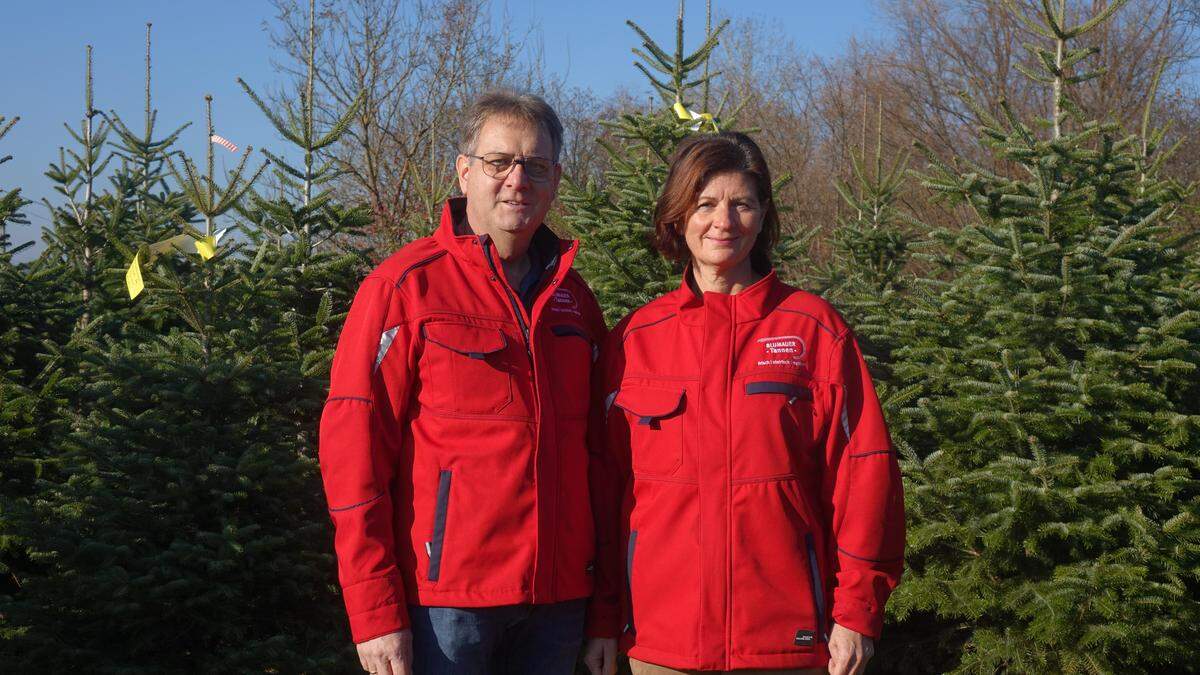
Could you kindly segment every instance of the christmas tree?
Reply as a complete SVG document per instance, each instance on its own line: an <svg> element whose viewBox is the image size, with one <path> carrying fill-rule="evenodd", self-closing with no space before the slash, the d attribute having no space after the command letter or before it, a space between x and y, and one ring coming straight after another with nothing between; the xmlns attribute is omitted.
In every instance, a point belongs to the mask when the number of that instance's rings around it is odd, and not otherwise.
<svg viewBox="0 0 1200 675"><path fill-rule="evenodd" d="M1025 73L1053 90L1049 118L1028 124L1009 111L999 120L972 105L981 122L981 140L1006 173L964 162L955 167L934 160L922 183L971 215L959 228L933 231L934 251L921 257L930 269L917 288L893 366L897 381L919 387L919 398L889 420L903 450L909 530L906 576L890 603L905 636L924 636L893 668L919 672L1193 672L1197 669L1200 574L1200 299L1182 240L1171 229L1193 188L1163 177L1159 168L1172 151L1149 125L1132 134L1107 121L1086 119L1071 102L1071 87L1098 74L1077 71L1096 50L1075 45L1126 3L1115 1L1080 23L1071 21L1064 1L1045 1L1035 15L1010 5L1041 44L1029 46L1043 69Z"/></svg>
<svg viewBox="0 0 1200 675"><path fill-rule="evenodd" d="M640 60L634 64L648 79L662 101L661 106L642 111L622 113L616 120L602 120L612 139L598 141L610 162L603 181L576 185L568 176L560 195L566 211L565 225L582 243L576 265L593 289L610 324L652 299L678 286L678 270L650 246L654 207L666 178L669 159L679 143L694 131L711 132L717 127L721 109L714 116L703 111L694 122L689 106L698 105L707 111L709 87L713 74L708 72L709 58L727 21L708 31L704 42L691 53L684 52L684 5L681 0L677 17L674 51L666 52L637 23L626 21L642 41L643 49L632 50Z"/></svg>
<svg viewBox="0 0 1200 675"><path fill-rule="evenodd" d="M28 222L21 213L21 208L30 202L21 197L19 188L8 190L0 189L0 253L6 252L11 248L8 224L27 224ZM21 118L17 117L10 119L0 116L0 139L1 141ZM0 166L11 159L10 155L0 156Z"/></svg>
<svg viewBox="0 0 1200 675"><path fill-rule="evenodd" d="M15 592L0 599L7 661L17 668L85 668L90 671L313 672L347 670L354 664L334 583L330 525L320 487L313 443L339 317L333 305L346 305L367 256L339 249L367 219L364 211L338 205L326 192L305 194L303 203L247 197L258 172L248 172L249 148L223 182L214 171L212 101L208 98L204 170L189 160L168 157L178 132L156 141L148 102L146 131L136 135L113 114L120 160L108 191L91 193L104 237L92 251L94 279L90 316L65 337L43 345L41 374L63 398L42 428L51 469L32 476L33 494L16 512L13 530L28 561ZM68 264L77 258L79 235L65 230L77 222L62 220L51 232L50 264ZM240 236L218 236L225 229L240 229ZM80 284L72 282L64 293L75 294Z"/></svg>
<svg viewBox="0 0 1200 675"><path fill-rule="evenodd" d="M875 113L876 136L873 151L866 146L866 113L864 109L864 138L862 147L849 151L851 180L837 180L833 185L849 208L833 229L829 256L816 258L809 245L823 230L819 223L811 224L792 239L794 264L800 286L829 300L853 329L885 406L901 404L901 400L889 398L884 391L891 382L892 351L900 345L902 325L911 288L909 266L913 241L912 220L898 205L908 175L909 153L902 153L888 163L884 159L882 102L877 102Z"/></svg>

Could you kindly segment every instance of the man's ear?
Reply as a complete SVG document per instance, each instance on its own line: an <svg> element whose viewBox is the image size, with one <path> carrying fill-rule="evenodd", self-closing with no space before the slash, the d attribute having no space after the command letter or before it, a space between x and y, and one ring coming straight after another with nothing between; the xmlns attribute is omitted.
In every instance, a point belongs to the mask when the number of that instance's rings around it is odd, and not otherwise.
<svg viewBox="0 0 1200 675"><path fill-rule="evenodd" d="M456 159L456 172L458 179L460 192L465 195L466 191L467 178L470 168L470 158L465 155L459 154Z"/></svg>

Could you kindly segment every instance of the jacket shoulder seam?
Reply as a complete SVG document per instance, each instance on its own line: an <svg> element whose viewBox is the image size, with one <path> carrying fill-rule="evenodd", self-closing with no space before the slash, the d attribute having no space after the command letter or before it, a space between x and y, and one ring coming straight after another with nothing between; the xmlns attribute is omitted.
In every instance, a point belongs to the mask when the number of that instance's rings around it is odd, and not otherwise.
<svg viewBox="0 0 1200 675"><path fill-rule="evenodd" d="M403 270L394 283L394 287L399 289L411 272L430 263L447 254L447 250L440 250L410 264Z"/></svg>
<svg viewBox="0 0 1200 675"><path fill-rule="evenodd" d="M666 321L676 316L676 313L672 313L659 319L640 324L627 328L622 336L622 342L628 339L633 332L645 328L653 326Z"/></svg>
<svg viewBox="0 0 1200 675"><path fill-rule="evenodd" d="M846 335L848 329L842 331L840 334L821 320L815 315L809 312L801 310L779 307L778 311L806 316L814 321L818 327L832 335L836 339L840 340Z"/></svg>

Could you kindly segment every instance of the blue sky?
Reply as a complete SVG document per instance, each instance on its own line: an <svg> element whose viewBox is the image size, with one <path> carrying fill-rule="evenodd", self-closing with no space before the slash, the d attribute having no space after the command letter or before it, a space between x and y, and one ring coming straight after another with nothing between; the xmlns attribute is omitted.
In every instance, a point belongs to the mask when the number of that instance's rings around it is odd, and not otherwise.
<svg viewBox="0 0 1200 675"><path fill-rule="evenodd" d="M208 0L194 3L139 0L115 0L108 2L7 0L4 4L5 39L0 41L0 116L22 119L0 143L0 156L13 155L12 160L0 166L0 188L22 187L27 199L57 201L43 173L69 139L63 122L77 129L82 115L85 45L94 45L95 107L105 112L114 109L137 130L142 120L145 22L154 23L154 105L159 111L159 135L189 120L197 122L184 133L180 148L198 157L204 152L203 119L205 93L212 93L217 132L241 145L281 147L275 132L234 81L240 75L262 93L280 81L270 62L281 57L268 46L267 31L274 14L267 0ZM638 44L624 20L633 19L655 37L668 42L674 31L676 0L603 0L599 2L569 2L561 0L493 0L496 21L506 12L517 27L533 23L540 29L549 71L565 76L569 85L588 87L603 95L619 87L643 88L642 76L633 68L630 48ZM738 2L714 1L715 12L736 17L757 17L779 27L804 51L827 55L840 53L850 36L877 36L881 24L873 0L745 0ZM45 206L37 204L25 208L32 225L15 227L10 233L16 243L38 238L40 227L47 223ZM703 31L703 0L688 0L687 34L698 37Z"/></svg>

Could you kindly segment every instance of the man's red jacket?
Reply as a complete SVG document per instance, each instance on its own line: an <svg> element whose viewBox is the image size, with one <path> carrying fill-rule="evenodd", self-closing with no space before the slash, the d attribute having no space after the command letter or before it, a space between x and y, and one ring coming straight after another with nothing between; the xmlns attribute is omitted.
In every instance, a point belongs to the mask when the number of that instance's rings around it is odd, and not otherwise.
<svg viewBox="0 0 1200 675"><path fill-rule="evenodd" d="M404 246L366 277L353 301L333 359L330 394L321 417L319 459L330 513L334 523L339 577L355 643L408 627L407 604L467 607L554 602L587 597L591 591L595 528L589 504L587 434L591 373L605 329L598 305L584 281L570 268L579 243L559 240L543 225L531 245L543 247L546 270L528 311L505 277L489 237L473 235L465 224L465 200L448 201L436 234Z"/></svg>
<svg viewBox="0 0 1200 675"><path fill-rule="evenodd" d="M734 296L709 292L698 297L686 284L629 315L609 335L603 359L607 452L592 474L600 541L597 587L589 618L590 635L618 637L631 657L672 668L713 670L821 667L828 662L827 638L832 621L869 636L879 636L885 601L900 579L905 534L902 491L897 461L871 381L851 331L827 302L779 282L773 273Z"/></svg>

